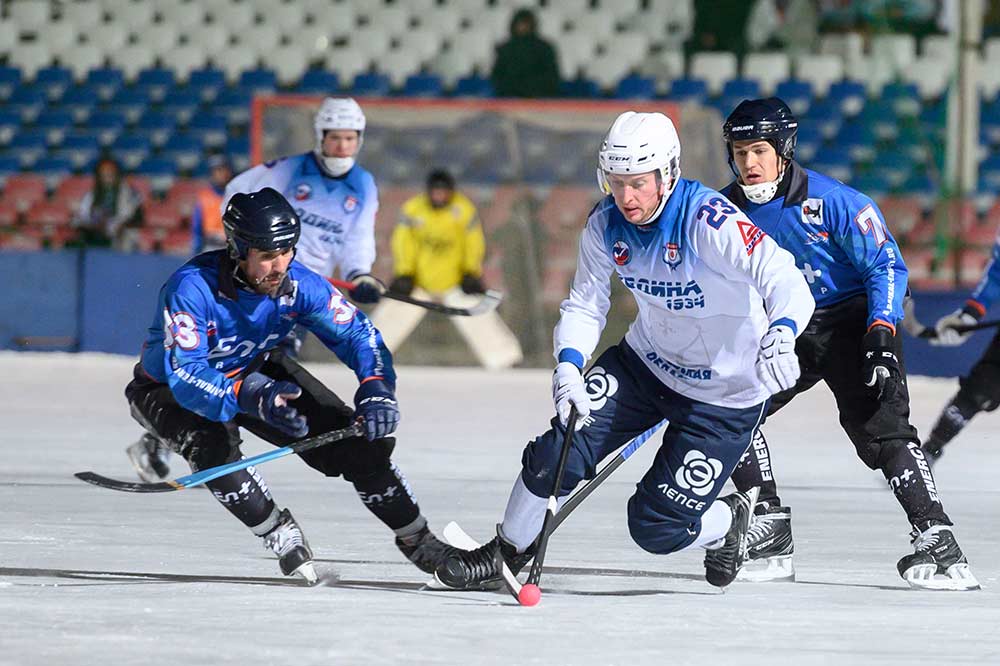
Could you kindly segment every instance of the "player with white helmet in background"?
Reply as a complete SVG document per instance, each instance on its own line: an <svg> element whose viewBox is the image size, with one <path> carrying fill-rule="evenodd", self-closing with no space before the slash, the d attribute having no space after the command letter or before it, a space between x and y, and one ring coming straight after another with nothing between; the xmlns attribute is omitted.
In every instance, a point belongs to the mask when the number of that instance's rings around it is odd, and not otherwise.
<svg viewBox="0 0 1000 666"><path fill-rule="evenodd" d="M292 204L302 221L302 235L297 250L296 260L319 274L330 277L338 267L342 277L355 285L349 292L353 300L364 303L377 302L386 287L370 273L375 257L374 223L379 204L377 188L372 174L355 162L363 144L366 119L362 109L353 98L325 98L314 118L315 145L312 151L255 166L235 177L226 188L223 209L233 194L271 187L282 193Z"/></svg>
<svg viewBox="0 0 1000 666"><path fill-rule="evenodd" d="M564 499L581 480L593 478L599 462L636 437L668 420L661 448L628 503L628 525L635 543L651 553L666 554L694 546L705 548L706 580L719 587L730 584L742 565L746 532L756 499L756 489L716 499L749 444L771 393L793 386L799 374L794 341L813 313L814 300L791 255L762 233L727 198L697 182L680 178L680 143L672 122L664 114L625 112L614 121L599 152L598 180L605 197L591 210L581 240L577 271L553 336L557 364L552 381L556 415L548 431L528 444L496 538L476 550L452 554L436 571L440 583L469 590L499 579L497 551L515 573L533 557L572 407L578 411L577 427L558 495ZM603 352L584 374L606 322L613 273L633 293L639 311L623 341Z"/></svg>

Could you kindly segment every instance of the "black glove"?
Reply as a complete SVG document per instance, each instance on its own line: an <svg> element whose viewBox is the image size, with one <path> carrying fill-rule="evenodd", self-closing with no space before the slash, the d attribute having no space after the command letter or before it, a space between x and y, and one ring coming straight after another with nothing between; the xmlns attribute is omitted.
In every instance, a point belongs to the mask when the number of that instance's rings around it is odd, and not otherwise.
<svg viewBox="0 0 1000 666"><path fill-rule="evenodd" d="M363 274L355 277L351 280L353 286L349 290L349 295L352 300L359 303L377 303L386 289L382 282L370 274Z"/></svg>
<svg viewBox="0 0 1000 666"><path fill-rule="evenodd" d="M486 292L480 277L469 274L465 274L462 279L461 286L462 291L466 294L480 294Z"/></svg>
<svg viewBox="0 0 1000 666"><path fill-rule="evenodd" d="M297 438L305 437L308 433L308 425L305 417L298 414L297 410L287 403L301 396L301 388L292 382L275 380L261 373L254 372L244 378L238 392L237 401L240 408L244 411L274 427L288 435Z"/></svg>
<svg viewBox="0 0 1000 666"><path fill-rule="evenodd" d="M370 379L360 385L354 397L356 409L356 416L362 418L367 439L373 440L387 436L394 432L400 419L400 415L397 402L392 389L389 384L380 379Z"/></svg>
<svg viewBox="0 0 1000 666"><path fill-rule="evenodd" d="M414 287L414 280L412 276L406 275L402 275L395 277L389 287L389 291L393 293L405 296L409 296L411 294Z"/></svg>
<svg viewBox="0 0 1000 666"><path fill-rule="evenodd" d="M897 389L902 379L902 375L898 360L895 353L894 334L889 328L877 324L863 337L862 377L865 384L876 392L879 399L891 396Z"/></svg>

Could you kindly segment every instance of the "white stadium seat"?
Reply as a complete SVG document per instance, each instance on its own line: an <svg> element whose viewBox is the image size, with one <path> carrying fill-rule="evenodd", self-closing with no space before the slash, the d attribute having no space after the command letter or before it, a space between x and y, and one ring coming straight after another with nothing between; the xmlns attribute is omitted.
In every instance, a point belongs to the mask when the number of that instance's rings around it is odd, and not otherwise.
<svg viewBox="0 0 1000 666"><path fill-rule="evenodd" d="M429 69L440 77L445 87L448 88L454 86L458 79L471 74L474 64L452 48L441 52L434 57L429 64Z"/></svg>
<svg viewBox="0 0 1000 666"><path fill-rule="evenodd" d="M451 49L457 54L466 58L471 66L477 66L488 71L492 66L495 55L495 43L493 34L483 29L469 29L456 34L451 41Z"/></svg>
<svg viewBox="0 0 1000 666"><path fill-rule="evenodd" d="M140 71L155 66L156 55L144 44L129 44L120 50L108 54L111 65L121 69L126 80L130 81L134 80Z"/></svg>
<svg viewBox="0 0 1000 666"><path fill-rule="evenodd" d="M845 74L847 78L864 83L869 95L878 96L885 84L893 80L896 74L896 70L893 63L888 59L873 55L853 60L846 64Z"/></svg>
<svg viewBox="0 0 1000 666"><path fill-rule="evenodd" d="M445 6L438 6L423 11L416 15L422 28L436 32L444 38L449 39L454 35L461 30L461 26L462 16L452 8Z"/></svg>
<svg viewBox="0 0 1000 666"><path fill-rule="evenodd" d="M854 32L847 33L837 33L824 35L820 37L820 47L819 52L823 54L836 55L845 61L860 57L864 55L864 39L861 34Z"/></svg>
<svg viewBox="0 0 1000 666"><path fill-rule="evenodd" d="M925 55L916 60L909 69L900 73L900 78L905 82L912 83L916 85L922 99L927 100L937 98L944 93L952 73L952 66L947 57L929 55Z"/></svg>
<svg viewBox="0 0 1000 666"><path fill-rule="evenodd" d="M760 84L762 94L766 96L772 95L777 85L790 77L790 64L788 56L784 53L778 52L771 53L750 53L744 58L743 67L743 78L755 80Z"/></svg>
<svg viewBox="0 0 1000 666"><path fill-rule="evenodd" d="M305 50L308 59L313 60L319 58L324 57L326 52L331 48L334 40L334 34L332 31L332 26L320 23L314 23L312 24L303 26L297 33L294 41L302 46Z"/></svg>
<svg viewBox="0 0 1000 666"><path fill-rule="evenodd" d="M181 48L176 48L166 53L161 56L164 65L174 71L175 75L179 81L186 82L191 72L204 67L208 60L207 56L203 48L198 44L188 44Z"/></svg>
<svg viewBox="0 0 1000 666"><path fill-rule="evenodd" d="M442 39L438 33L420 28L411 30L400 37L398 49L409 54L418 62L426 62L433 58L441 49Z"/></svg>
<svg viewBox="0 0 1000 666"><path fill-rule="evenodd" d="M700 52L692 54L689 65L691 78L702 79L706 82L710 94L715 95L720 93L726 81L737 77L737 60L734 54L726 52Z"/></svg>
<svg viewBox="0 0 1000 666"><path fill-rule="evenodd" d="M474 22L473 25L477 28L487 30L495 41L499 42L506 41L510 35L510 23L513 13L513 8L509 6L490 6L482 9L476 14L472 18Z"/></svg>
<svg viewBox="0 0 1000 666"><path fill-rule="evenodd" d="M877 35L872 38L871 55L875 60L886 60L891 64L893 73L901 72L910 66L916 58L916 40L912 35L900 33Z"/></svg>
<svg viewBox="0 0 1000 666"><path fill-rule="evenodd" d="M265 23L249 25L234 33L234 41L252 50L260 57L266 59L271 51L277 48L281 41L281 35L276 25L265 22Z"/></svg>
<svg viewBox="0 0 1000 666"><path fill-rule="evenodd" d="M325 63L327 69L336 73L342 85L350 85L356 75L369 70L372 59L354 48L343 48L339 49L330 49L327 53Z"/></svg>
<svg viewBox="0 0 1000 666"><path fill-rule="evenodd" d="M185 32L204 23L205 19L205 9L200 3L192 2L168 2L159 4L158 10L162 18L162 23L170 23L176 26L181 33Z"/></svg>
<svg viewBox="0 0 1000 666"><path fill-rule="evenodd" d="M165 54L175 50L179 41L179 31L177 27L170 23L164 22L137 33L138 42L143 44L149 48L157 57L163 57Z"/></svg>
<svg viewBox="0 0 1000 666"><path fill-rule="evenodd" d="M641 9L641 0L602 0L599 5L599 9L612 17L615 22L624 22Z"/></svg>
<svg viewBox="0 0 1000 666"><path fill-rule="evenodd" d="M395 88L402 87L408 76L419 71L421 65L410 54L400 50L390 50L381 57L377 62L377 69L388 77L391 85Z"/></svg>
<svg viewBox="0 0 1000 666"><path fill-rule="evenodd" d="M370 28L376 26L383 30L390 35L394 37L402 35L410 29L411 17L409 10L403 6L396 5L385 7L368 15L369 20L368 27Z"/></svg>
<svg viewBox="0 0 1000 666"><path fill-rule="evenodd" d="M661 45L668 50L679 50L683 48L684 43L690 36L693 29L695 13L693 0L650 0L647 14L662 17L661 26L662 34L658 36L649 35L652 43Z"/></svg>
<svg viewBox="0 0 1000 666"><path fill-rule="evenodd" d="M90 70L103 66L105 58L105 51L95 44L91 43L77 45L71 55L64 55L62 59L63 63L67 67L73 72L73 76L76 81L83 81L86 77Z"/></svg>
<svg viewBox="0 0 1000 666"><path fill-rule="evenodd" d="M996 60L989 61L985 58L980 61L978 85L984 99L991 100L995 98L1000 92L1000 67L996 66Z"/></svg>
<svg viewBox="0 0 1000 666"><path fill-rule="evenodd" d="M658 92L668 91L670 83L674 80L685 76L685 63L683 53L676 51L661 51L646 58L639 67L639 71L642 75L654 78Z"/></svg>
<svg viewBox="0 0 1000 666"><path fill-rule="evenodd" d="M41 1L27 1L23 1L5 3L8 13L8 19L16 25L22 31L34 31L42 27L50 21L50 3Z"/></svg>
<svg viewBox="0 0 1000 666"><path fill-rule="evenodd" d="M223 54L230 40L230 34L226 27L217 23L206 23L193 29L188 36L188 44L196 44L208 53L214 53Z"/></svg>
<svg viewBox="0 0 1000 666"><path fill-rule="evenodd" d="M949 64L954 63L957 57L958 43L951 35L928 35L922 39L920 46L921 54L924 59L930 58L934 58L945 61Z"/></svg>
<svg viewBox="0 0 1000 666"><path fill-rule="evenodd" d="M220 2L210 6L208 13L214 18L215 22L226 27L230 34L237 34L254 23L257 9L248 3L233 4Z"/></svg>
<svg viewBox="0 0 1000 666"><path fill-rule="evenodd" d="M100 4L91 0L77 0L60 4L60 13L63 21L67 21L76 27L80 33L85 34L93 27L103 21L103 9Z"/></svg>
<svg viewBox="0 0 1000 666"><path fill-rule="evenodd" d="M844 77L844 62L842 56L831 54L802 54L795 60L795 74L797 79L808 82L812 85L815 95L819 97L825 97L831 85L836 82L841 81Z"/></svg>
<svg viewBox="0 0 1000 666"><path fill-rule="evenodd" d="M314 23L326 26L333 36L349 36L354 33L358 25L358 19L357 14L352 6L345 3L333 5L328 8L323 10L321 14L314 15Z"/></svg>
<svg viewBox="0 0 1000 666"><path fill-rule="evenodd" d="M597 44L589 35L576 31L565 34L557 54L561 78L569 80L575 79L583 65L593 59L596 55Z"/></svg>
<svg viewBox="0 0 1000 666"><path fill-rule="evenodd" d="M18 38L18 30L15 24L8 20L4 20L0 17L0 56L4 55L12 51L17 46Z"/></svg>
<svg viewBox="0 0 1000 666"><path fill-rule="evenodd" d="M993 37L984 41L983 54L984 52L984 61L987 63L991 63L995 69L996 63L1000 62L1000 37Z"/></svg>
<svg viewBox="0 0 1000 666"><path fill-rule="evenodd" d="M384 53L388 51L391 43L391 36L378 25L368 25L357 30L349 39L349 45L354 49L361 53L370 60L379 58Z"/></svg>
<svg viewBox="0 0 1000 666"><path fill-rule="evenodd" d="M586 76L596 82L603 90L608 91L613 89L619 80L627 74L631 65L616 54L610 52L595 57L582 64L581 69Z"/></svg>
<svg viewBox="0 0 1000 666"><path fill-rule="evenodd" d="M106 53L110 53L119 50L124 47L128 40L128 32L122 29L121 26L113 23L101 23L92 27L86 37L86 41L103 49Z"/></svg>
<svg viewBox="0 0 1000 666"><path fill-rule="evenodd" d="M289 34L297 32L305 24L306 16L306 7L297 2L285 2L275 6L274 2L261 0L256 3L257 12L262 18L264 22L275 25L281 34Z"/></svg>
<svg viewBox="0 0 1000 666"><path fill-rule="evenodd" d="M567 31L567 14L565 14L560 6L548 6L550 7L536 9L536 19L538 27L538 33L545 39L556 42L561 39L563 34Z"/></svg>
<svg viewBox="0 0 1000 666"><path fill-rule="evenodd" d="M51 22L39 28L37 33L38 39L46 43L50 50L55 55L61 55L68 52L71 53L79 43L79 34L77 28L72 24L64 20L60 20Z"/></svg>
<svg viewBox="0 0 1000 666"><path fill-rule="evenodd" d="M244 45L233 45L225 49L214 52L211 58L214 64L225 73L226 82L233 83L238 80L242 72L256 67L259 60L259 55L256 50Z"/></svg>
<svg viewBox="0 0 1000 666"><path fill-rule="evenodd" d="M288 86L298 81L310 65L304 48L298 44L292 43L275 49L264 60L267 65L275 71L279 85Z"/></svg>
<svg viewBox="0 0 1000 666"><path fill-rule="evenodd" d="M25 79L33 79L38 69L50 65L52 61L52 55L46 44L37 41L18 44L8 55L9 64L20 68Z"/></svg>
<svg viewBox="0 0 1000 666"><path fill-rule="evenodd" d="M629 69L640 66L643 60L648 56L650 45L647 35L639 33L617 33L614 37L605 42L605 49L607 54L616 56L623 60Z"/></svg>
<svg viewBox="0 0 1000 666"><path fill-rule="evenodd" d="M599 10L594 10L571 16L569 20L573 28L573 31L588 35L595 41L602 44L611 41L616 34L615 30L616 22L612 14Z"/></svg>
<svg viewBox="0 0 1000 666"><path fill-rule="evenodd" d="M128 32L137 33L144 30L154 21L155 7L153 2L120 2L111 9L111 21L120 28L124 27Z"/></svg>

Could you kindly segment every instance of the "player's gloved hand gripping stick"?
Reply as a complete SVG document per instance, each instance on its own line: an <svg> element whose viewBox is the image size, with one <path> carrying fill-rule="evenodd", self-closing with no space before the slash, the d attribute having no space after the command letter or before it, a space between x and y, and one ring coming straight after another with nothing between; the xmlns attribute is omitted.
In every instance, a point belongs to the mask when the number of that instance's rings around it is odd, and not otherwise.
<svg viewBox="0 0 1000 666"><path fill-rule="evenodd" d="M434 302L417 299L405 294L389 290L384 292L381 297L403 302L447 315L458 316L476 316L495 310L504 297L501 293L493 290L487 290L479 302L469 308L449 306ZM331 278L327 278L329 282L339 289L349 291L355 288L354 283Z"/></svg>

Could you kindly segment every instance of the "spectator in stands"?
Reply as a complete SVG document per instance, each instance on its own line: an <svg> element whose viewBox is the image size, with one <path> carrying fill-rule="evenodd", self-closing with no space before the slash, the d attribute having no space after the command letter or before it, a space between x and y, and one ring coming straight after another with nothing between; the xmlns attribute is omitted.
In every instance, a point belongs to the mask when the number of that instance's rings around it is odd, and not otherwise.
<svg viewBox="0 0 1000 666"><path fill-rule="evenodd" d="M233 176L232 168L228 160L221 154L209 158L209 182L199 192L192 210L192 237L194 254L226 247L226 237L222 222L221 208L226 186Z"/></svg>
<svg viewBox="0 0 1000 666"><path fill-rule="evenodd" d="M818 20L817 6L815 0L757 0L749 17L746 28L746 40L750 49L755 51L772 50L780 50L792 55L811 52L816 43Z"/></svg>
<svg viewBox="0 0 1000 666"><path fill-rule="evenodd" d="M498 47L491 77L496 95L500 97L521 97L525 98L554 97L558 95L560 82L556 50L549 42L537 35L537 19L530 9L524 8L514 13L510 26L511 38Z"/></svg>
<svg viewBox="0 0 1000 666"><path fill-rule="evenodd" d="M119 163L111 156L103 156L96 162L93 189L81 199L74 221L74 226L78 228L78 243L87 246L108 247L113 245L121 250L126 243L126 230L141 226L143 220L142 195L126 183Z"/></svg>
<svg viewBox="0 0 1000 666"><path fill-rule="evenodd" d="M413 293L422 300L433 300L460 307L469 305L474 296L485 292L481 277L485 248L484 236L475 205L467 196L457 191L454 177L445 170L434 170L428 175L426 192L411 198L403 204L401 219L391 235L395 277L389 288L390 293L409 295ZM517 339L495 312L473 317L456 317L452 319L482 365L490 369L509 367L522 360L522 352ZM398 349L424 316L427 310L395 300L383 299L371 316L390 350Z"/></svg>
<svg viewBox="0 0 1000 666"><path fill-rule="evenodd" d="M733 52L737 57L741 57L747 49L745 34L748 20L753 4L744 0L694 0L695 15L691 38L686 45L689 54L704 51L722 51Z"/></svg>

